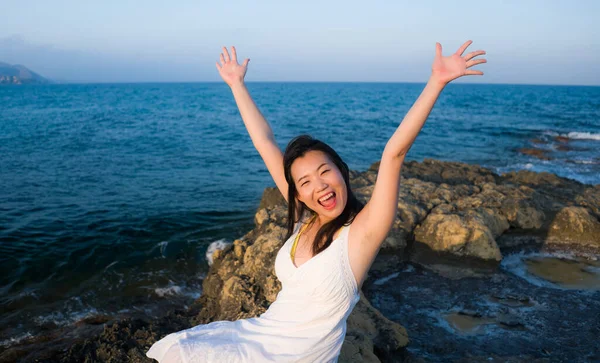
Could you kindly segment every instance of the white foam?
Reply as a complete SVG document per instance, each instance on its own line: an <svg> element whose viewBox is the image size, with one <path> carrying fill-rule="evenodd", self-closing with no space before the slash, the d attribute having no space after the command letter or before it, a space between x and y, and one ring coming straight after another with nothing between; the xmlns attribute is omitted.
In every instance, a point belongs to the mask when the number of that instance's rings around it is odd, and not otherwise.
<svg viewBox="0 0 600 363"><path fill-rule="evenodd" d="M379 279L374 282L375 285L382 285L388 281L399 276L400 273L399 272L395 272L385 277Z"/></svg>
<svg viewBox="0 0 600 363"><path fill-rule="evenodd" d="M154 293L160 297L173 296L182 296L189 297L195 299L199 298L201 296L201 292L196 289L187 289L183 286L176 285L170 280L168 286L154 289Z"/></svg>
<svg viewBox="0 0 600 363"><path fill-rule="evenodd" d="M600 141L600 134L587 132L569 132L566 136L571 139L572 139L595 140Z"/></svg>
<svg viewBox="0 0 600 363"><path fill-rule="evenodd" d="M166 252L166 247L168 246L169 242L167 241L162 241L156 245L159 247L160 247L160 252L163 257L166 257L165 250Z"/></svg>
<svg viewBox="0 0 600 363"><path fill-rule="evenodd" d="M403 272L409 272L407 273L413 272L415 271L415 267L412 265L408 265L404 268Z"/></svg>
<svg viewBox="0 0 600 363"><path fill-rule="evenodd" d="M107 266L106 266L104 270L106 271L107 270L118 263L120 261L114 261L111 263Z"/></svg>
<svg viewBox="0 0 600 363"><path fill-rule="evenodd" d="M34 336L30 333L26 332L24 334L4 340L0 341L0 346L4 347L8 347L12 345L16 344L26 339L33 337Z"/></svg>
<svg viewBox="0 0 600 363"><path fill-rule="evenodd" d="M166 287L161 288L157 288L153 291L159 296L162 297L166 296L181 295L183 290L182 287L175 285L171 285Z"/></svg>
<svg viewBox="0 0 600 363"><path fill-rule="evenodd" d="M560 135L558 133L553 131L548 130L543 132L544 135L552 136L556 136Z"/></svg>
<svg viewBox="0 0 600 363"><path fill-rule="evenodd" d="M99 315L98 311L94 308L90 308L82 311L73 311L64 313L62 312L54 312L50 314L46 315L41 315L34 318L33 319L37 324L42 325L46 323L53 323L59 326L63 326L71 324L91 316Z"/></svg>
<svg viewBox="0 0 600 363"><path fill-rule="evenodd" d="M214 252L218 250L222 250L226 248L232 244L231 242L227 242L225 239L221 239L211 243L208 248L206 254L206 258L208 262L209 266L212 265L213 261L213 256Z"/></svg>
<svg viewBox="0 0 600 363"><path fill-rule="evenodd" d="M590 160L573 160L574 163L579 164L595 164L599 163L598 161Z"/></svg>
<svg viewBox="0 0 600 363"><path fill-rule="evenodd" d="M553 131L547 130L543 132L543 135L547 136L554 137L560 136L565 137L572 139L592 140L596 140L600 141L600 133L584 132L575 132L561 133L563 134Z"/></svg>

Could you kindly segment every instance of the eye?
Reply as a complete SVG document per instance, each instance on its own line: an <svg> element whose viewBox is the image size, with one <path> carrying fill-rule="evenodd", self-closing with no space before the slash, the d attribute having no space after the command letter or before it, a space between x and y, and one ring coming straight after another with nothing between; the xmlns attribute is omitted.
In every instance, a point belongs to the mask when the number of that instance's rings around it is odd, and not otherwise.
<svg viewBox="0 0 600 363"><path fill-rule="evenodd" d="M308 184L309 182L310 181L305 181L303 182L302 182L300 186L302 187Z"/></svg>
<svg viewBox="0 0 600 363"><path fill-rule="evenodd" d="M330 169L326 169L322 171L321 174L322 175L330 171Z"/></svg>

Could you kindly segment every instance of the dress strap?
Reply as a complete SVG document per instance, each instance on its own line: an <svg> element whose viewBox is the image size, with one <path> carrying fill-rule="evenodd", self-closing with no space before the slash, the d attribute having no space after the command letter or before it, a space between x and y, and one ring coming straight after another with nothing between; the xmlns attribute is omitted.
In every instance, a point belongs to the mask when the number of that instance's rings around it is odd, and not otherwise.
<svg viewBox="0 0 600 363"><path fill-rule="evenodd" d="M301 227L299 231L294 240L291 250L290 255L293 262L294 260L295 253L297 246L297 244L299 240L300 236L315 218L317 216L313 216L310 220Z"/></svg>

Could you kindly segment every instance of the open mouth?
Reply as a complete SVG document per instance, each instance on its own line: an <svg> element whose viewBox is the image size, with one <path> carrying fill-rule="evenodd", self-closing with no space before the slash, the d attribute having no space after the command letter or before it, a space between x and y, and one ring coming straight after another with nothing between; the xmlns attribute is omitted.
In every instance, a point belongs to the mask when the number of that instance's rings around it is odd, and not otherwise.
<svg viewBox="0 0 600 363"><path fill-rule="evenodd" d="M318 203L322 206L327 210L330 210L334 208L336 204L336 194L333 192L331 192L318 199Z"/></svg>

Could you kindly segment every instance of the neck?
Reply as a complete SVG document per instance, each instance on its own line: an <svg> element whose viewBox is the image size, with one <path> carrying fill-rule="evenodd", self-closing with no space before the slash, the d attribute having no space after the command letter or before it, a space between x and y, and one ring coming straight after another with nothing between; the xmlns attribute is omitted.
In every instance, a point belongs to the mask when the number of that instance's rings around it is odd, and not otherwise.
<svg viewBox="0 0 600 363"><path fill-rule="evenodd" d="M331 219L329 219L321 215L317 215L316 222L318 223L319 227L331 221Z"/></svg>

